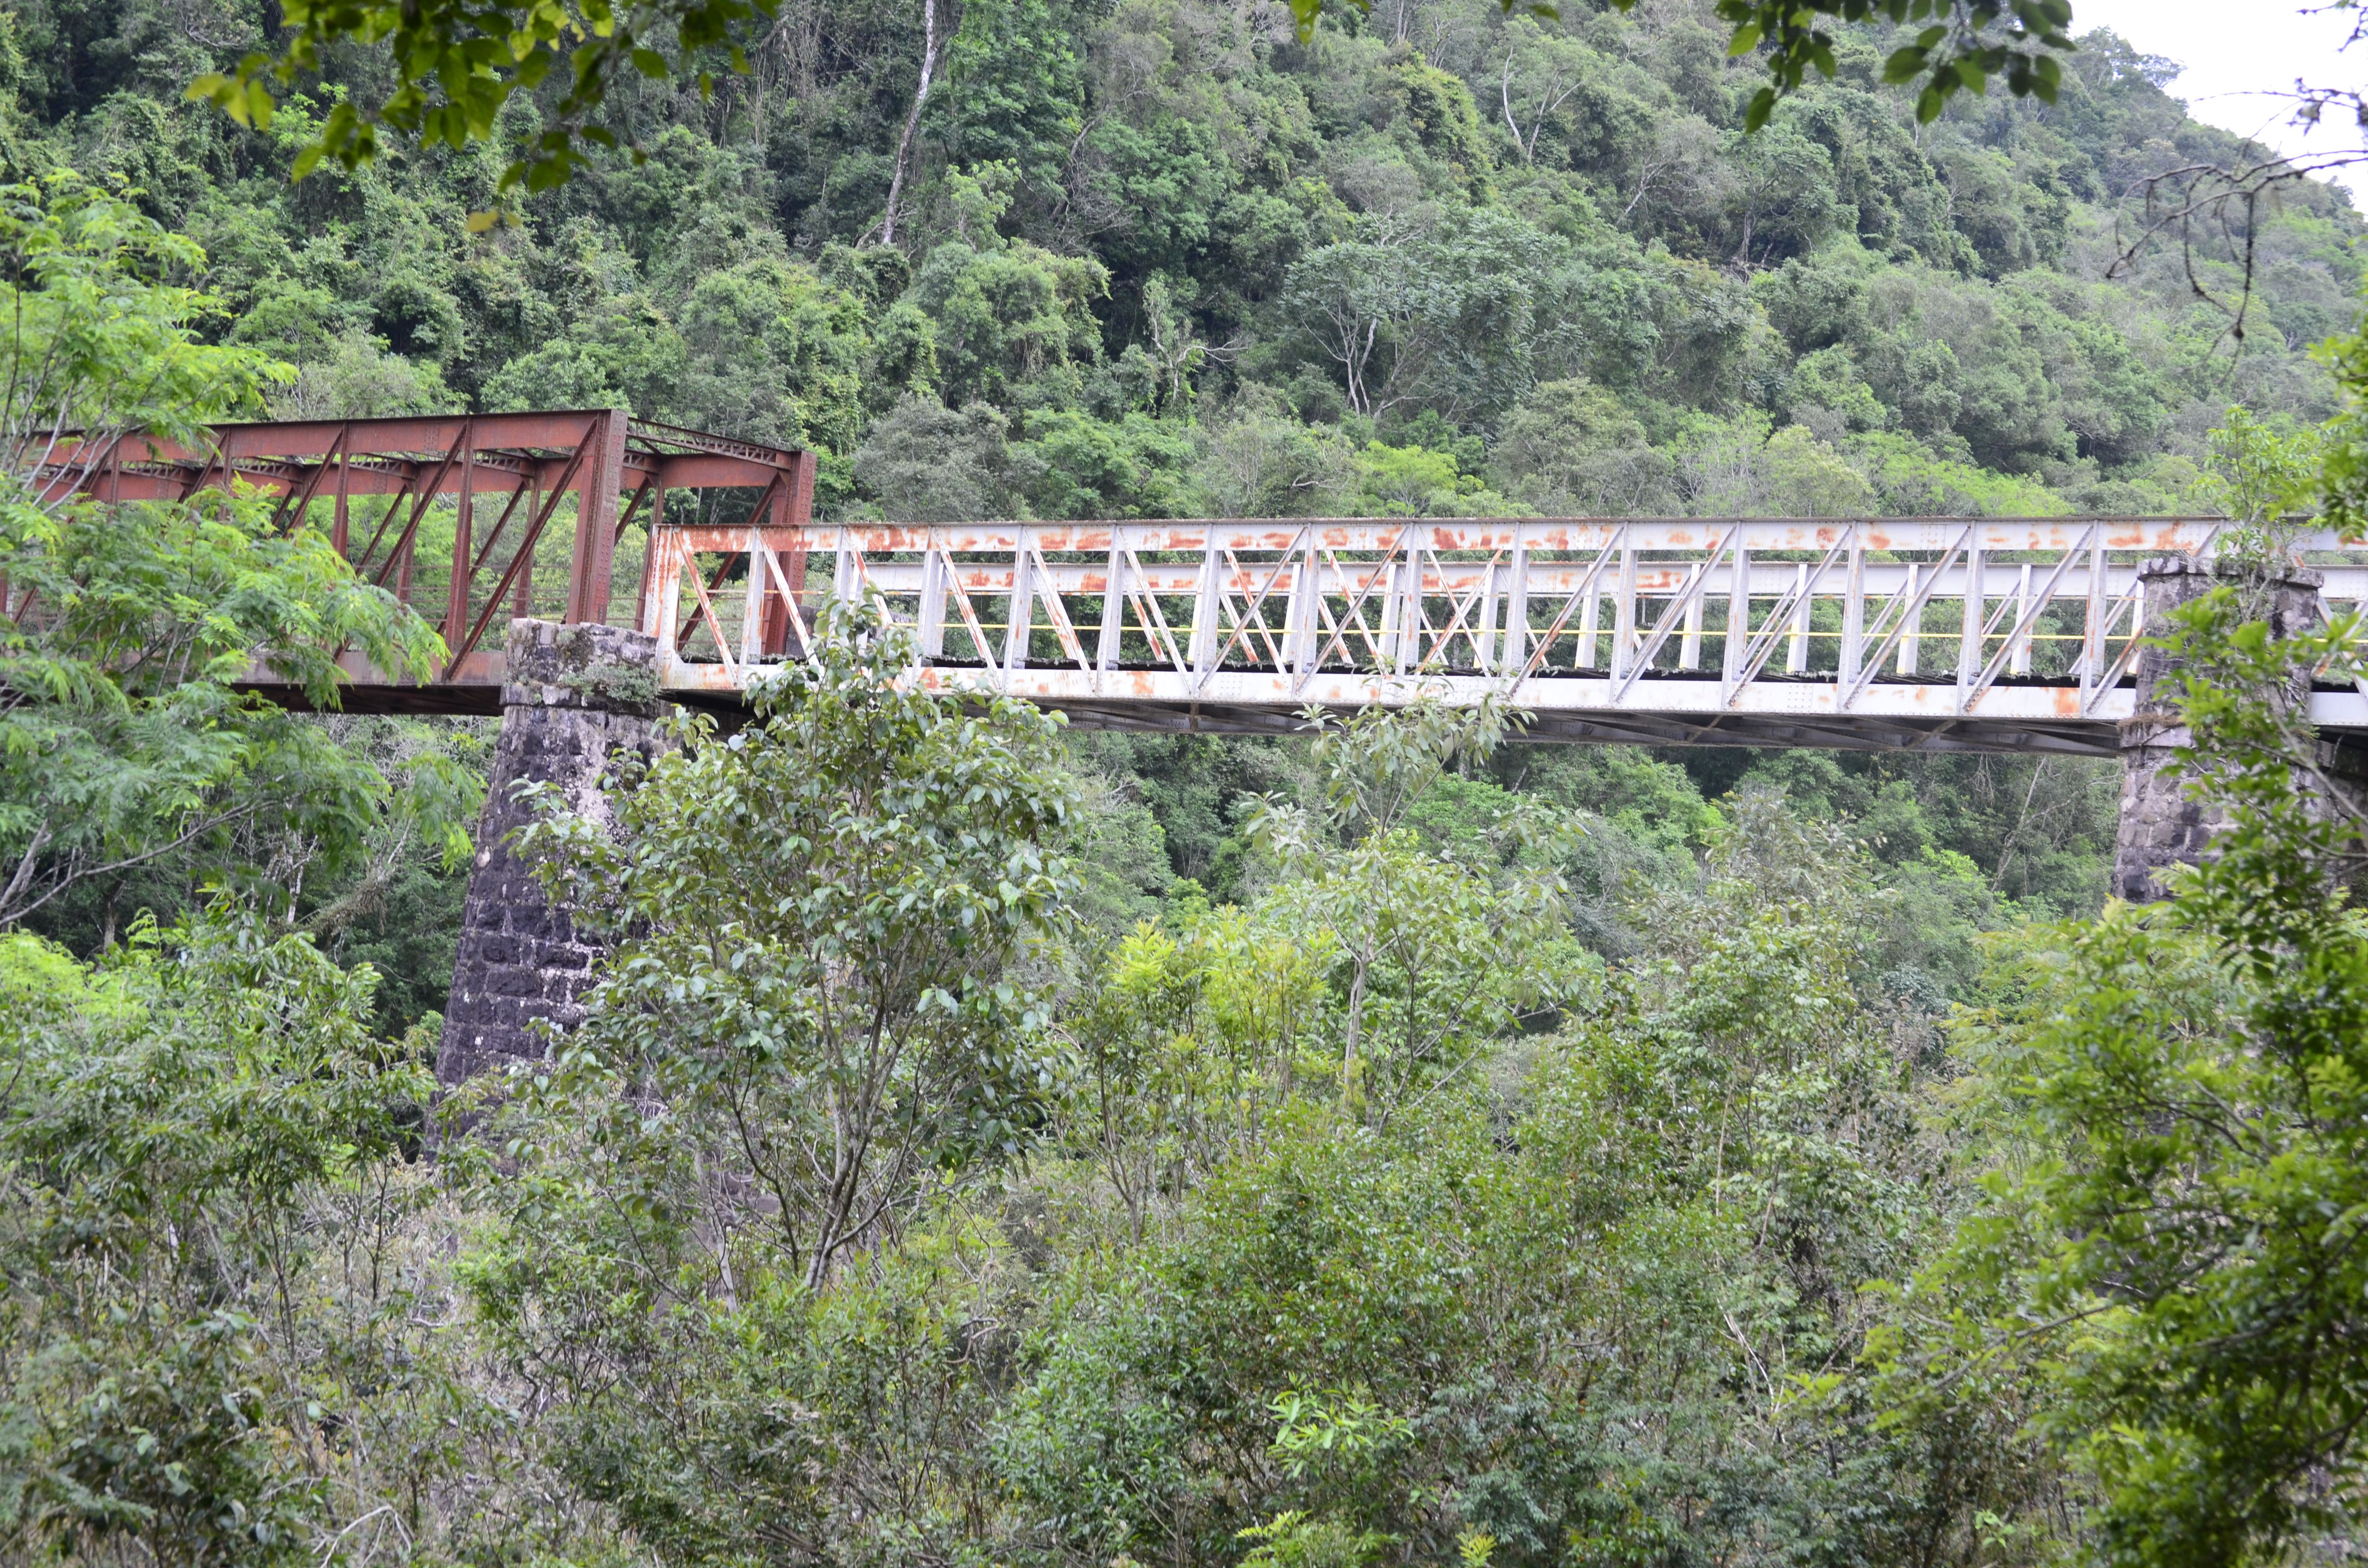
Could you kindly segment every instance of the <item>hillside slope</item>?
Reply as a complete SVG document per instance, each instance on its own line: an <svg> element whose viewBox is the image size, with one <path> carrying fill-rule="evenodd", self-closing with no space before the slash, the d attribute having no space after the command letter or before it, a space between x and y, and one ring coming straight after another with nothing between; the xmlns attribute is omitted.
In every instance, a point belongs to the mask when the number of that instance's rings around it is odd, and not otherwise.
<svg viewBox="0 0 2368 1568"><path fill-rule="evenodd" d="M311 116L375 66L355 57L256 136L180 97L184 83L261 38L260 0L167 7L148 0L37 1L16 15L6 59L7 159L21 172L63 163L129 180L155 213L204 243L229 335L268 347L302 369L278 408L287 415L622 403L647 415L824 449L825 508L902 517L1566 511L2159 510L2180 503L2203 432L2232 399L2310 420L2329 411L2328 383L2305 350L2344 320L2360 280L2359 218L2332 187L2300 188L2263 220L2244 352L2167 245L2108 282L2136 181L2236 148L2163 91L2168 71L2104 33L2087 39L2058 106L1972 99L1919 133L1902 97L1873 85L1884 40L1852 38L1839 78L1788 104L1763 135L1738 133L1756 67L1729 60L1702 0L1650 0L1627 16L1577 5L1559 22L1502 14L1490 0L1384 0L1370 18L1293 42L1287 9L1260 0L939 1L950 38L911 144L892 248L877 244L921 59L920 6L792 0L715 97L649 83L633 110L643 147L472 238L463 219L493 202L498 150L400 154L359 174L286 177ZM2201 276L2233 299L2233 255L2211 255Z"/></svg>

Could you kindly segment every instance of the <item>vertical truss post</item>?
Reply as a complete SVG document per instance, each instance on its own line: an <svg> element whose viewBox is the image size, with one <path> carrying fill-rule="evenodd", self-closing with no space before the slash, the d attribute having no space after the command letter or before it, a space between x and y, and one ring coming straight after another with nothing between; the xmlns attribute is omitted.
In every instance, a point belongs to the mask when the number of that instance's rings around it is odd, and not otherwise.
<svg viewBox="0 0 2368 1568"><path fill-rule="evenodd" d="M1697 592L1691 597L1686 604L1679 642L1679 668L1691 671L1700 668L1703 637L1706 595ZM1710 567L1706 562L1703 568L1706 574Z"/></svg>
<svg viewBox="0 0 2368 1568"><path fill-rule="evenodd" d="M1738 678L1746 656L1749 631L1749 562L1743 525L1738 522L1730 528L1732 571L1725 631L1723 639L1723 681L1731 687Z"/></svg>
<svg viewBox="0 0 2368 1568"><path fill-rule="evenodd" d="M1592 574L1586 585L1587 592L1581 606L1578 642L1574 653L1573 669L1591 670L1598 667L1597 655L1600 642L1600 601L1601 587Z"/></svg>
<svg viewBox="0 0 2368 1568"><path fill-rule="evenodd" d="M1903 612L1896 670L1900 676L1917 675L1920 647L1922 613L1918 596L1919 575L1926 568L1918 563L1908 563L1903 592Z"/></svg>
<svg viewBox="0 0 2368 1568"><path fill-rule="evenodd" d="M1804 562L1797 566L1793 592L1794 603L1788 633L1787 673L1798 674L1806 672L1811 617L1811 600L1808 564Z"/></svg>
<svg viewBox="0 0 2368 1568"><path fill-rule="evenodd" d="M456 498L456 517L446 614L442 631L448 645L455 645L469 625L470 593L473 566L473 479L476 453L472 430L465 435L471 443L463 455L459 488Z"/></svg>
<svg viewBox="0 0 2368 1568"><path fill-rule="evenodd" d="M854 540L851 530L842 527L836 531L833 547L832 597L843 603L851 604L860 597L863 579L861 570L861 548ZM1015 552L1015 571L1019 562Z"/></svg>
<svg viewBox="0 0 2368 1568"><path fill-rule="evenodd" d="M765 653L771 652L768 632L770 585L768 580L768 551L764 536L765 507L750 517L747 532L746 574L739 660L744 666L757 665Z"/></svg>
<svg viewBox="0 0 2368 1568"><path fill-rule="evenodd" d="M2089 537L2089 581L2084 623L2080 672L2081 687L2084 696L2100 677L2103 669L2106 607L2107 554L2102 525L2092 525Z"/></svg>
<svg viewBox="0 0 2368 1568"><path fill-rule="evenodd" d="M1621 538L1621 569L1616 592L1610 665L1611 678L1618 683L1626 674L1636 649L1637 552L1628 529L1623 527Z"/></svg>
<svg viewBox="0 0 2368 1568"><path fill-rule="evenodd" d="M350 466L341 459L338 467L337 483L334 506L331 540L333 551L341 559L347 559L349 545L349 490Z"/></svg>
<svg viewBox="0 0 2368 1568"><path fill-rule="evenodd" d="M622 488L628 415L620 409L595 415L583 438L591 448L578 472L578 506L566 619L571 622L606 623L611 595L610 571L615 540L618 496Z"/></svg>
<svg viewBox="0 0 2368 1568"><path fill-rule="evenodd" d="M1403 620L1405 638L1402 647L1401 671L1412 672L1434 658L1445 660L1447 641L1441 633L1427 652L1423 636L1429 628L1428 610L1431 575L1438 576L1440 596L1448 593L1429 527L1417 526L1414 544L1408 549L1407 602Z"/></svg>
<svg viewBox="0 0 2368 1568"><path fill-rule="evenodd" d="M1205 531L1200 569L1191 608L1187 656L1191 672L1191 684L1196 690L1208 677L1218 638L1220 619L1218 598L1222 553L1218 545L1214 523Z"/></svg>
<svg viewBox="0 0 2368 1568"><path fill-rule="evenodd" d="M1963 613L1956 681L1961 696L1969 692L1983 665L1985 606L1983 572L1985 551L1970 544L1964 552Z"/></svg>
<svg viewBox="0 0 2368 1568"><path fill-rule="evenodd" d="M655 635L661 667L679 660L681 576L686 565L695 573L698 564L673 534L655 533L651 541L653 563L643 615L643 629Z"/></svg>
<svg viewBox="0 0 2368 1568"><path fill-rule="evenodd" d="M916 609L918 648L924 662L933 662L943 658L949 554L942 547L937 528L932 528L925 532L920 589ZM1114 544L1112 551L1112 574L1115 579L1120 555Z"/></svg>
<svg viewBox="0 0 2368 1568"><path fill-rule="evenodd" d="M1864 529L1861 524L1851 523L1850 552L1842 614L1842 627L1838 660L1838 679L1846 689L1855 685L1861 670L1863 653L1865 607L1864 569L1865 565Z"/></svg>
<svg viewBox="0 0 2368 1568"><path fill-rule="evenodd" d="M1283 673L1301 680L1305 676L1313 661L1317 620L1315 601L1320 584L1313 542L1304 532L1300 540L1294 541L1285 613L1285 633L1282 656Z"/></svg>
<svg viewBox="0 0 2368 1568"><path fill-rule="evenodd" d="M1527 541L1517 523L1506 597L1503 668L1516 676L1528 666L1529 604L1528 585L1529 557Z"/></svg>
<svg viewBox="0 0 2368 1568"><path fill-rule="evenodd" d="M1496 622L1501 566L1494 556L1483 567L1475 622L1471 632L1476 671L1485 674L1495 668Z"/></svg>
<svg viewBox="0 0 2368 1568"><path fill-rule="evenodd" d="M761 494L750 517L748 624L757 629L755 640L743 663L789 656L794 619L793 608L781 587L782 578L772 542L788 525L790 488L786 475L777 475ZM653 479L637 491L626 516L629 522L644 494L662 497ZM650 528L654 532L659 514L654 514Z"/></svg>
<svg viewBox="0 0 2368 1568"><path fill-rule="evenodd" d="M2032 564L2026 563L2021 566L2016 597L2015 626L2021 627L2031 618L2032 589ZM2035 634L2020 637L2009 657L2009 673L2017 676L2029 676L2032 664L2032 649L2036 639Z"/></svg>
<svg viewBox="0 0 2368 1568"><path fill-rule="evenodd" d="M1423 556L1429 542L1429 530L1418 525L1409 525L1406 530L1406 558L1398 583L1400 601L1396 613L1395 672L1403 676L1422 663L1421 631L1425 623L1423 585Z"/></svg>
<svg viewBox="0 0 2368 1568"><path fill-rule="evenodd" d="M1032 551L1026 525L1014 525L1016 532L1003 665L1007 674L1019 672L1026 667L1035 592L1031 570Z"/></svg>

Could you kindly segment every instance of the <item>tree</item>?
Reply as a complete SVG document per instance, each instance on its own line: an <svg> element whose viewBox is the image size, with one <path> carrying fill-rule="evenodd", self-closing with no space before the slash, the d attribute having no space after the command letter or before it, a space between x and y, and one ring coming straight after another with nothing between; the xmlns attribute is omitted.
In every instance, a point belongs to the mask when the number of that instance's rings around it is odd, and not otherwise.
<svg viewBox="0 0 2368 1568"><path fill-rule="evenodd" d="M1640 421L1604 389L1582 379L1542 382L1509 415L1490 457L1497 487L1546 515L1650 515L1664 503L1671 477L1671 460L1650 445Z"/></svg>
<svg viewBox="0 0 2368 1568"><path fill-rule="evenodd" d="M373 974L340 971L301 937L280 937L224 904L168 933L147 928L113 964L90 971L29 936L0 937L0 1260L9 1307L0 1317L0 1541L13 1561L316 1563L336 1550L340 1521L389 1513L378 1447L410 1394L435 1403L438 1371L406 1332L407 1296L393 1277L389 1245L412 1202L399 1172L429 1089L424 1038L392 1046L367 1033ZM394 1478L394 1492L426 1483L435 1461L419 1469Z"/></svg>
<svg viewBox="0 0 2368 1568"><path fill-rule="evenodd" d="M669 751L621 778L614 834L560 811L531 824L519 842L579 925L614 942L583 1024L518 1081L494 1142L513 1168L480 1173L498 1230L471 1267L470 1284L499 1351L550 1394L550 1449L578 1487L609 1505L670 1561L798 1556L873 1508L855 1450L892 1422L838 1379L871 1376L861 1346L827 1347L834 1332L917 1354L921 1376L946 1358L871 1315L934 1310L865 1283L897 1275L896 1244L936 1202L1030 1142L1064 1078L1042 998L1017 971L1050 930L1069 877L1047 846L1071 811L1073 790L1054 765L1055 722L1020 701L996 699L973 716L958 699L905 684L912 648L874 603L828 609L813 653L757 694L757 719L725 743L706 718L677 722Z"/></svg>
<svg viewBox="0 0 2368 1568"><path fill-rule="evenodd" d="M874 608L827 611L814 653L757 693L758 721L723 744L704 718L680 721L673 748L624 784L616 835L563 811L529 828L519 853L544 860L551 889L585 926L618 939L581 1029L564 1043L538 1096L575 1104L592 1140L623 1139L651 1157L650 1179L665 1182L701 1166L699 1198L728 1230L754 1223L805 1290L822 1289L851 1252L892 1224L936 1175L1018 1146L1053 1067L1041 1054L1037 1005L1008 971L1050 923L1067 874L1043 846L1070 809L1068 788L1052 767L1053 721L1015 700L970 718L954 699L900 686L910 645ZM641 1125L643 1096L666 1108L664 1131Z"/></svg>
<svg viewBox="0 0 2368 1568"><path fill-rule="evenodd" d="M2007 955L2014 987L1999 1010L1967 1021L1966 1040L2021 1121L1981 1205L1941 1259L1914 1278L1905 1300L1913 1315L1882 1347L1897 1408L1909 1420L1964 1399L2017 1400L2096 1489L2094 1525L2112 1561L2133 1565L2275 1560L2308 1530L2354 1517L2368 1477L2356 1440L2368 1409L2368 1358L2362 1351L2368 1267L2360 1224L2368 1209L2368 926L2347 894L2358 861L2360 815L2325 774L2301 703L2316 671L2351 669L2357 618L2276 639L2260 611L2259 583L2237 580L2177 613L2165 634L2172 689L2192 740L2178 753L2193 795L2224 822L2210 858L2183 874L2167 903L2111 908L2100 922L2038 932Z"/></svg>
<svg viewBox="0 0 2368 1568"><path fill-rule="evenodd" d="M429 831L450 844L460 829L447 811L465 790L396 798L380 771L339 748L313 722L238 688L258 666L299 689L318 709L336 705L342 652L358 650L392 673L424 677L438 666L441 641L389 594L361 583L319 533L278 531L267 503L211 490L190 502L115 505L77 490L113 441L142 429L202 447L204 421L247 409L279 369L251 349L204 345L196 329L212 301L175 280L203 255L121 201L66 177L0 192L0 284L11 325L0 389L0 571L8 615L0 620L0 928L85 885L156 869L276 886L291 905L307 868L342 864L388 810L426 803L439 815Z"/></svg>
<svg viewBox="0 0 2368 1568"><path fill-rule="evenodd" d="M1198 912L1174 935L1145 920L1118 944L1070 1026L1078 1044L1083 1082L1071 1115L1073 1141L1092 1152L1125 1211L1132 1239L1140 1244L1159 1193L1185 1192L1252 1146L1294 1090L1297 1055L1319 1010L1335 951L1324 941L1310 942L1295 924L1230 907Z"/></svg>
<svg viewBox="0 0 2368 1568"><path fill-rule="evenodd" d="M1250 386L1203 429L1204 452L1199 470L1201 487L1222 516L1232 517L1323 515L1335 505L1349 483L1349 455L1344 443L1288 415L1269 389Z"/></svg>
<svg viewBox="0 0 2368 1568"><path fill-rule="evenodd" d="M207 344L198 329L221 308L189 282L204 269L205 255L194 243L150 219L132 203L63 171L40 183L0 187L0 280L7 309L7 333L0 371L0 465L25 504L53 518L76 504L78 489L126 434L142 432L199 445L207 420L257 408L264 392L289 371L253 349Z"/></svg>
<svg viewBox="0 0 2368 1568"><path fill-rule="evenodd" d="M973 402L957 414L926 394L909 394L874 426L868 438L854 453L854 474L877 499L882 516L893 521L930 522L1003 517L1017 513L1004 417L990 404Z"/></svg>
<svg viewBox="0 0 2368 1568"><path fill-rule="evenodd" d="M1576 834L1576 824L1537 801L1514 799L1483 823L1481 842L1443 851L1426 844L1413 824L1416 811L1451 765L1466 756L1484 762L1516 720L1493 700L1466 711L1420 699L1402 712L1379 708L1323 726L1315 749L1324 785L1322 818L1296 807L1270 803L1256 833L1289 876L1261 905L1264 917L1304 932L1302 944L1330 958L1339 1036L1334 1076L1341 1106L1379 1123L1424 1085L1461 1072L1486 1043L1507 1030L1523 1010L1555 1006L1582 985L1588 962L1566 935L1568 912L1558 864Z"/></svg>
<svg viewBox="0 0 2368 1568"><path fill-rule="evenodd" d="M505 104L552 83L539 129L520 139L497 188L541 190L564 183L587 162L585 144L615 149L630 140L609 95L632 77L694 79L702 96L712 92L716 68L745 72L749 66L740 28L778 13L780 0L656 0L620 7L609 0L505 0L481 5L457 0L290 0L280 11L286 29L275 49L248 51L229 69L199 75L188 93L217 105L240 124L268 130L281 95L317 72L339 44L387 45L392 79L342 98L321 121L296 165L300 178L326 156L351 169L377 157L382 131L407 141L456 148L497 138ZM2052 51L2069 51L2070 0L1718 0L1733 55L1765 48L1770 81L1748 105L1747 124L1754 130L1815 71L1830 79L1838 71L1830 24L1928 24L1885 62L1886 81L1923 83L1916 112L1930 122L1952 96L2002 75L2013 95L2054 101L2062 73ZM1291 0L1300 38L1311 38L1327 0ZM1370 11L1372 0L1328 0L1329 7ZM491 226L495 211L472 216L472 227ZM1032 55L1014 64L1032 72L1045 63ZM924 57L934 63L934 17ZM1538 14L1555 16L1554 6L1536 0Z"/></svg>
<svg viewBox="0 0 2368 1568"><path fill-rule="evenodd" d="M1578 347L1569 302L1577 288L1566 244L1509 212L1479 207L1428 233L1395 220L1361 220L1360 236L1324 246L1291 267L1282 305L1320 353L1338 366L1351 411L1375 418L1421 405L1458 422L1493 415L1529 391L1542 362L1551 365Z"/></svg>

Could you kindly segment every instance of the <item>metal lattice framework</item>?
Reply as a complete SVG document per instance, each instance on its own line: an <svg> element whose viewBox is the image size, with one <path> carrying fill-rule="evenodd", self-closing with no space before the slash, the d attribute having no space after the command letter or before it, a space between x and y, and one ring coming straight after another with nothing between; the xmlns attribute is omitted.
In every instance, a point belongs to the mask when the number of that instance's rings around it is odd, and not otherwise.
<svg viewBox="0 0 2368 1568"><path fill-rule="evenodd" d="M647 531L717 511L777 529L807 522L815 472L813 455L639 420L612 409L289 422L217 426L197 448L144 433L57 442L28 476L41 502L78 492L106 503L189 500L238 484L272 497L276 526L324 525L335 548L367 578L436 619L451 655L438 680L401 688L353 658L354 707L495 710L500 676L502 628L510 615L554 614L573 622L609 619L618 549L636 521ZM0 602L0 613L22 614L25 607Z"/></svg>
<svg viewBox="0 0 2368 1568"><path fill-rule="evenodd" d="M1533 715L1539 739L2112 754L2135 702L2132 670L2146 629L2138 564L2168 551L2210 557L2222 522L2206 518L1631 519L1327 519L818 525L810 521L814 456L589 410L223 426L194 449L145 435L58 443L31 472L44 499L76 492L108 502L189 500L238 482L270 496L280 526L320 525L363 575L439 617L451 657L436 680L402 686L351 658L353 708L495 711L509 617L608 620L618 577L634 578L639 626L659 639L660 686L681 700L734 704L766 666L801 654L828 598L876 593L916 634L915 680L939 688L1010 693L1100 727L1279 733L1298 727L1303 710L1503 694ZM2322 534L2303 540L2331 610L2368 598L2368 551ZM2368 692L2322 684L2310 710L2323 731L2368 733ZM0 616L27 614L0 583Z"/></svg>
<svg viewBox="0 0 2368 1568"><path fill-rule="evenodd" d="M1499 691L1533 714L1538 739L2110 754L2134 703L2131 676L2145 621L2137 564L2165 551L2209 555L2220 523L2207 518L1294 520L666 528L656 539L639 623L659 638L664 687L722 699L803 645L825 593L806 589L807 570L830 562L828 594L876 593L916 634L916 678L933 686L1019 695L1101 727L1249 732L1295 729L1302 710L1403 703L1420 691L1466 702ZM2351 608L2368 594L2368 554L2349 555L2332 535L2305 539L2331 607ZM2315 693L2312 714L2324 729L2368 729L2368 695L2346 688Z"/></svg>

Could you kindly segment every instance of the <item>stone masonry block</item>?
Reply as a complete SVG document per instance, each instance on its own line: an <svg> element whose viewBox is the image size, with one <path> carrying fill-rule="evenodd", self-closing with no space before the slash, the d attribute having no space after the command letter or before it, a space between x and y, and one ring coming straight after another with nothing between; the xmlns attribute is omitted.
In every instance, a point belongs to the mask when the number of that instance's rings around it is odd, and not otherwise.
<svg viewBox="0 0 2368 1568"><path fill-rule="evenodd" d="M2135 711L2123 728L2123 785L2110 892L2130 902L2152 902L2165 896L2162 875L2172 864L2201 862L2217 826L2185 791L2185 781L2169 771L2178 749L2191 738L2180 721L2168 679L2176 670L2167 649L2144 647L2138 659ZM2200 563L2186 556L2166 556L2146 562L2140 569L2146 626L2161 628L2172 611L2205 595L2237 569ZM2282 638L2307 631L2318 623L2320 575L2298 567L2266 582L2254 578L2249 591L2263 591L2271 635ZM2307 691L2292 694L2296 700L2307 700Z"/></svg>
<svg viewBox="0 0 2368 1568"><path fill-rule="evenodd" d="M512 836L530 815L513 795L522 782L548 783L567 808L599 823L609 820L609 803L601 785L618 751L654 753L662 705L655 683L655 639L627 629L518 619L510 628L502 722L472 872L438 1057L438 1079L449 1086L520 1058L540 1058L547 1048L533 1026L541 1021L564 1029L581 1020L581 994L589 988L598 951L577 933L564 910L552 909L529 868L511 854Z"/></svg>

